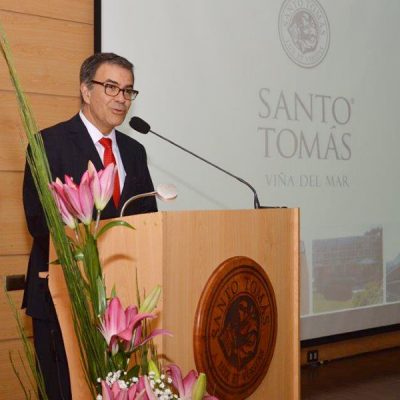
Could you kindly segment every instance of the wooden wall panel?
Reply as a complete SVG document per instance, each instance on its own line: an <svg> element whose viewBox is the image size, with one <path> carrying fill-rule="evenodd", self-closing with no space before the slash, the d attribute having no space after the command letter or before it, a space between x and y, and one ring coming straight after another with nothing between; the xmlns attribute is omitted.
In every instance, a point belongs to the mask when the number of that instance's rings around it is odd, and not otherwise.
<svg viewBox="0 0 400 400"><path fill-rule="evenodd" d="M24 217L22 201L22 192L23 172L2 172L0 175L1 188L0 195L0 216L2 236L0 243L0 256L9 255L19 255L28 254L30 250L31 240L27 231Z"/></svg>
<svg viewBox="0 0 400 400"><path fill-rule="evenodd" d="M93 52L93 2L89 0L0 0L0 19L11 45L17 71L24 89L29 96L39 127L43 128L69 118L79 110L79 69L81 61ZM1 228L0 255L0 276L25 273L31 241L25 225L22 203L22 186L25 145L21 139L22 127L20 123L14 92L10 82L4 61L0 59L0 125L2 129L2 146L4 150L0 156L0 212ZM0 292L0 318L4 325L0 331L0 378L3 383L0 387L0 398L24 399L24 395L11 369L8 352L13 349L16 356L19 349L23 354L14 319L3 291ZM11 292L13 300L19 308L22 298L22 291ZM29 336L31 334L31 320L20 311Z"/></svg>
<svg viewBox="0 0 400 400"><path fill-rule="evenodd" d="M0 101L2 113L1 119L2 141L2 146L8 150L0 153L0 171L23 171L25 162L25 136L19 117L15 95L12 91L0 91ZM79 110L80 102L78 97L49 96L38 94L29 94L28 96L38 124L39 130L55 124L71 117Z"/></svg>
<svg viewBox="0 0 400 400"><path fill-rule="evenodd" d="M55 20L41 17L0 11L0 18L11 45L17 70L25 91L29 92L58 95L76 96L79 90L79 69L83 60L92 53L92 47L93 27L90 25L66 21ZM12 90L11 84L6 70L4 60L0 65L0 88Z"/></svg>
<svg viewBox="0 0 400 400"><path fill-rule="evenodd" d="M3 324L0 330L0 340L11 339L19 338L19 334L14 316L12 310L6 297L5 293L2 289L0 292L0 321L10 321L7 323ZM25 274L28 261L28 256L0 256L0 280L3 281L7 275L12 275ZM21 309L23 290L9 292L16 307L19 311L20 316L24 324L26 332L28 336L32 335L31 319L25 315L25 312Z"/></svg>
<svg viewBox="0 0 400 400"><path fill-rule="evenodd" d="M83 60L93 52L93 0L0 0L0 21L5 31L10 43L18 74L24 90L28 95L40 129L70 118L79 110L79 69ZM0 238L0 276L25 273L31 241L25 225L22 202L22 186L25 146L21 140L22 126L19 120L14 91L11 85L5 63L0 56L0 124L2 136L2 151L0 157ZM21 343L15 326L15 322L2 289L0 295L0 317L3 325L0 334L0 399L21 400L25 398L16 378L13 374L8 356L9 350L13 349L16 356L19 349L23 356ZM21 306L22 291L11 292L16 305ZM31 335L31 320L21 312L28 334ZM19 360L16 367L21 369Z"/></svg>
<svg viewBox="0 0 400 400"><path fill-rule="evenodd" d="M64 20L68 20L90 24L93 25L93 6L91 1L73 0L38 0L34 1L30 0L16 0L12 1L8 0L0 0L0 10L4 10L27 14L47 17Z"/></svg>

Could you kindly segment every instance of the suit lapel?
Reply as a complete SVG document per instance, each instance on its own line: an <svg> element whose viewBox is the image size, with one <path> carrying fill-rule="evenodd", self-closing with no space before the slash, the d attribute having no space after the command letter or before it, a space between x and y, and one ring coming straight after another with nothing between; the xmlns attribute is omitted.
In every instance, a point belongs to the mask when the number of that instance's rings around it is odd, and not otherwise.
<svg viewBox="0 0 400 400"><path fill-rule="evenodd" d="M78 114L72 118L69 131L70 139L74 149L73 155L76 159L70 161L73 163L72 167L75 171L74 177L76 182L79 182L83 173L87 170L87 164L90 159L97 170L104 169L103 163L99 155L90 135ZM115 218L118 214L113 201L110 201L102 212L102 219L107 218Z"/></svg>
<svg viewBox="0 0 400 400"><path fill-rule="evenodd" d="M134 182L136 178L135 163L132 159L132 151L130 151L129 141L126 139L124 134L116 130L116 138L121 158L126 174L124 186L121 193L120 206L122 207L124 203L134 192Z"/></svg>
<svg viewBox="0 0 400 400"><path fill-rule="evenodd" d="M77 150L78 156L85 160L91 160L95 166L97 170L104 168L103 164L96 149L94 144L85 126L79 116L78 113L71 121L70 138L74 145Z"/></svg>

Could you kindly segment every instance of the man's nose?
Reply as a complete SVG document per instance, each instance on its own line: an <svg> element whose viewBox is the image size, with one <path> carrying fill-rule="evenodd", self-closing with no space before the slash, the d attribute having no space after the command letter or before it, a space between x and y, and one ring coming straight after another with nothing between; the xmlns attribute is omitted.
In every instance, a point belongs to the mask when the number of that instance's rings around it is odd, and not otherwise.
<svg viewBox="0 0 400 400"><path fill-rule="evenodd" d="M124 94L123 90L120 90L120 92L118 94L115 98L117 101L121 102L125 102L126 100L124 96Z"/></svg>

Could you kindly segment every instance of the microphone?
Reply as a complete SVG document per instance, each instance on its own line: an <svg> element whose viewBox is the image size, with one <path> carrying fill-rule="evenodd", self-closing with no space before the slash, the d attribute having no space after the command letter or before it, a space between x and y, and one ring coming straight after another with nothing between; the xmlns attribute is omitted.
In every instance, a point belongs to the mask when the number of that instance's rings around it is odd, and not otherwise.
<svg viewBox="0 0 400 400"><path fill-rule="evenodd" d="M123 218L126 207L132 202L136 200L141 198L154 196L161 200L165 201L169 201L174 200L177 196L177 191L175 185L171 184L161 184L156 187L156 190L151 192L139 194L132 197L125 202L122 208L119 216Z"/></svg>
<svg viewBox="0 0 400 400"><path fill-rule="evenodd" d="M253 192L254 198L254 209L265 208L260 206L257 193L253 186L246 181L239 177L231 173L211 162L183 147L161 135L153 131L148 123L142 119L136 116L135 116L130 119L129 125L135 130L140 133L145 134L149 132L177 147L208 164L230 176L234 178L248 187Z"/></svg>

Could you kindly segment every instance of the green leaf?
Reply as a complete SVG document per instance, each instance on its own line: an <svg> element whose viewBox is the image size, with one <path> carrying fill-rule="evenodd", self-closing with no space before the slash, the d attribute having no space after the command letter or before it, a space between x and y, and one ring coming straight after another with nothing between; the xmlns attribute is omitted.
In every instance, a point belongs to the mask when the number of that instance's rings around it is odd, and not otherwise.
<svg viewBox="0 0 400 400"><path fill-rule="evenodd" d="M95 236L94 238L97 240L97 239L107 231L112 228L117 226L121 226L126 227L131 229L135 229L133 226L126 222L122 220L115 220L117 221L112 221L103 226Z"/></svg>
<svg viewBox="0 0 400 400"><path fill-rule="evenodd" d="M97 277L97 284L98 300L99 314L102 315L103 315L106 308L106 295L104 282L102 278L101 277Z"/></svg>
<svg viewBox="0 0 400 400"><path fill-rule="evenodd" d="M127 372L126 379L129 380L134 377L138 377L139 375L140 367L141 366L137 364L134 366Z"/></svg>
<svg viewBox="0 0 400 400"><path fill-rule="evenodd" d="M58 258L54 260L49 262L49 265L60 265L60 262Z"/></svg>
<svg viewBox="0 0 400 400"><path fill-rule="evenodd" d="M127 365L127 358L124 352L119 351L119 352L112 356L112 357L114 364L118 370L125 370Z"/></svg>
<svg viewBox="0 0 400 400"><path fill-rule="evenodd" d="M66 234L66 237L69 242L72 246L77 246L77 244L73 238Z"/></svg>
<svg viewBox="0 0 400 400"><path fill-rule="evenodd" d="M117 296L116 291L116 289L115 284L114 284L111 291L111 298L113 298Z"/></svg>

